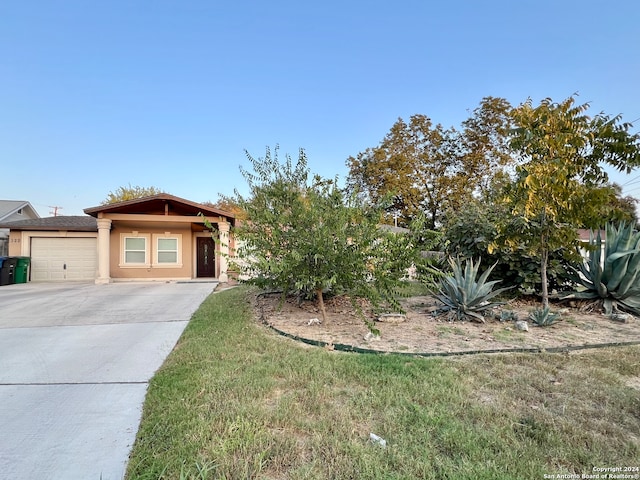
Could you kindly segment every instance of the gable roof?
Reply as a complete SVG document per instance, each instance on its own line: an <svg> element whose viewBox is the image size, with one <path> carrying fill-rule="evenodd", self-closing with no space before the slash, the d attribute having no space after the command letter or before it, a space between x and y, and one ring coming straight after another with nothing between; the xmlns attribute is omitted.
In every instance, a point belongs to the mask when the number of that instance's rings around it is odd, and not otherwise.
<svg viewBox="0 0 640 480"><path fill-rule="evenodd" d="M21 209L27 208L34 214L30 216L38 218L40 217L38 213L28 201L14 200L0 200L0 223L12 215L16 213Z"/></svg>
<svg viewBox="0 0 640 480"><path fill-rule="evenodd" d="M0 223L0 228L8 228L15 231L81 231L97 231L97 222L95 218L88 216L57 216L41 218L20 220L11 222Z"/></svg>
<svg viewBox="0 0 640 480"><path fill-rule="evenodd" d="M114 203L84 209L85 214L97 217L101 213L154 214L163 214L166 208L171 214L178 215L195 215L201 213L207 216L223 216L228 218L232 222L236 219L233 213L210 206L194 202L165 193Z"/></svg>

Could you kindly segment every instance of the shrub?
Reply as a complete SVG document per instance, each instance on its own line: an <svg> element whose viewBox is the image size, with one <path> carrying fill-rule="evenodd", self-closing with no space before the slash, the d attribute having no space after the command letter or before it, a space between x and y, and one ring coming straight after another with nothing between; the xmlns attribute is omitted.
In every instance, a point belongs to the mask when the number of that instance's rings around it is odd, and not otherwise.
<svg viewBox="0 0 640 480"><path fill-rule="evenodd" d="M324 301L324 294L346 294L369 299L375 304L385 301L400 309L394 297L408 268L414 261L413 238L380 230L379 225L383 206L373 206L366 204L355 195L346 197L335 181L310 174L304 150L300 150L298 160L295 164L288 155L284 163L279 163L277 147L273 156L268 148L266 157L257 159L247 154L255 173L241 170L251 192L245 197L236 191L235 202L244 214L243 222L234 230L238 243L237 255L243 259L241 273L253 284L264 289L279 289L286 295L296 295L302 298L316 297L324 320L326 316Z"/></svg>
<svg viewBox="0 0 640 480"><path fill-rule="evenodd" d="M522 294L541 290L540 260L528 250L523 242L514 241L513 237L525 237L532 234L529 226L519 218L515 217L499 230L498 225L511 215L499 205L486 205L473 203L450 219L444 227L444 239L448 255L464 258L482 258L495 266L489 277L490 280L501 280L503 285L517 288ZM576 258L569 254L570 249L561 249L550 252L547 270L550 290L559 291L566 290L569 278L567 272L577 265ZM505 245L505 234L510 237L509 245Z"/></svg>

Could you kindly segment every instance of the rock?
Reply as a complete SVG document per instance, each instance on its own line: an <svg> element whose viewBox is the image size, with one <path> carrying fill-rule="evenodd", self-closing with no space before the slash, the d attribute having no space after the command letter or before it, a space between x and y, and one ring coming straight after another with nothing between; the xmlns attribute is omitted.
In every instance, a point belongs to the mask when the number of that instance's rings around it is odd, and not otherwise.
<svg viewBox="0 0 640 480"><path fill-rule="evenodd" d="M406 315L397 313L390 313L388 314L383 314L378 317L378 321L386 323L401 323L406 321Z"/></svg>
<svg viewBox="0 0 640 480"><path fill-rule="evenodd" d="M371 341L380 340L380 336L375 334L374 333L369 331L364 337L364 340L367 341Z"/></svg>
<svg viewBox="0 0 640 480"><path fill-rule="evenodd" d="M628 314L614 313L609 316L609 318L613 321L620 323L628 323L629 319L629 315Z"/></svg>
<svg viewBox="0 0 640 480"><path fill-rule="evenodd" d="M515 326L516 330L525 331L529 331L528 324L528 322L526 321L517 321L516 323L515 321Z"/></svg>
<svg viewBox="0 0 640 480"><path fill-rule="evenodd" d="M317 318L313 318L309 320L307 324L308 326L317 325L318 325L322 322Z"/></svg>

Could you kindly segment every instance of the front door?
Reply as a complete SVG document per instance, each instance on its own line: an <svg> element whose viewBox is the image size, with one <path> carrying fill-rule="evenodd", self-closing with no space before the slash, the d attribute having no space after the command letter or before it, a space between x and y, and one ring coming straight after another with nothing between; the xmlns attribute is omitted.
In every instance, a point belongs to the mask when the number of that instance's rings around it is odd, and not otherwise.
<svg viewBox="0 0 640 480"><path fill-rule="evenodd" d="M215 241L210 237L197 237L197 270L196 275L198 278L203 277L215 277Z"/></svg>

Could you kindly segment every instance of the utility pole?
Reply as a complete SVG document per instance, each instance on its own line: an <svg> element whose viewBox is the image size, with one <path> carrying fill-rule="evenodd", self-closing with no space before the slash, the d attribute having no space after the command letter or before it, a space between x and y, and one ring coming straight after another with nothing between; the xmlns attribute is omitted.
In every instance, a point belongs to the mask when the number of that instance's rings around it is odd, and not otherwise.
<svg viewBox="0 0 640 480"><path fill-rule="evenodd" d="M60 210L64 207L56 206L50 206L48 207L54 210L49 212L49 213L55 217L59 216L58 215L58 210Z"/></svg>
<svg viewBox="0 0 640 480"><path fill-rule="evenodd" d="M397 221L400 215L400 212L396 211L394 211L393 216L394 222L394 226L397 227Z"/></svg>

